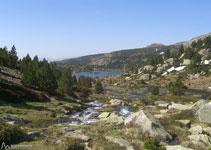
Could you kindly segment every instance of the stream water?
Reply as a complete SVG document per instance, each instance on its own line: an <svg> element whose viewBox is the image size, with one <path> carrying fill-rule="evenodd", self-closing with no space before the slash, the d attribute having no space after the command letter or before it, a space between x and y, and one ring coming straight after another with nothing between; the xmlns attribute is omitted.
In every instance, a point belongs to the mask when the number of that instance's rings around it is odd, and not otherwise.
<svg viewBox="0 0 211 150"><path fill-rule="evenodd" d="M71 115L67 117L63 117L61 120L62 123L66 123L72 126L73 125L79 125L92 123L97 121L97 119L95 119L100 113L99 114L99 110L103 108L103 104L98 101L94 101L94 102L87 103L87 108L85 110L78 112L74 113ZM124 119L132 113L132 106L118 106L114 108L114 110L118 115L123 117Z"/></svg>

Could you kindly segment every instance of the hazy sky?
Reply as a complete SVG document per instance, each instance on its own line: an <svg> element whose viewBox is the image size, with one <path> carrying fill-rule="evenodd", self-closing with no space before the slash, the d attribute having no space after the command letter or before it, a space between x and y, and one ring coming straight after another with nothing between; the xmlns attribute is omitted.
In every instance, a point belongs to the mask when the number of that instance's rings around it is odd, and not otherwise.
<svg viewBox="0 0 211 150"><path fill-rule="evenodd" d="M72 57L105 52L109 52L122 49L135 48L143 47L152 43L157 43L170 44L181 41L190 39L190 38L211 32L211 0L0 0L0 47L7 46L9 48L15 43L19 57L25 56L28 52L32 57L36 54L40 57L45 57L54 59Z"/></svg>

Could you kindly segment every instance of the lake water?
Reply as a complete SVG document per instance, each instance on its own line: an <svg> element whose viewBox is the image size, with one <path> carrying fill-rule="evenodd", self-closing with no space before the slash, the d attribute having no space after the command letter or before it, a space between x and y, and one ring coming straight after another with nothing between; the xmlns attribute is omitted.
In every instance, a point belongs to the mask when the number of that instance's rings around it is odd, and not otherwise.
<svg viewBox="0 0 211 150"><path fill-rule="evenodd" d="M82 76L89 77L93 77L91 78L100 77L98 78L106 77L110 77L111 76L123 74L123 72L119 71L104 70L102 71L96 71L84 72L80 72L75 74L77 79L81 76L84 75Z"/></svg>

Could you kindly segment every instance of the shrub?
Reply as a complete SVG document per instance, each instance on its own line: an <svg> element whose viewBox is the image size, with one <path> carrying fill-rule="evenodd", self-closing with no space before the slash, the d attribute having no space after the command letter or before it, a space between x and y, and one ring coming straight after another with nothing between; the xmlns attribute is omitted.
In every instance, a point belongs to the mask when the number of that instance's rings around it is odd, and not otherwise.
<svg viewBox="0 0 211 150"><path fill-rule="evenodd" d="M172 95L178 95L179 96L184 95L187 89L187 88L182 82L180 78L178 78L175 82L171 82L169 85L169 91L170 91Z"/></svg>
<svg viewBox="0 0 211 150"><path fill-rule="evenodd" d="M157 140L153 138L149 138L145 141L144 145L144 149L149 150L161 150L164 148L162 148Z"/></svg>
<svg viewBox="0 0 211 150"><path fill-rule="evenodd" d="M97 94L99 94L103 92L102 82L101 84L101 82L97 82L95 86L95 90Z"/></svg>
<svg viewBox="0 0 211 150"><path fill-rule="evenodd" d="M10 125L2 125L1 123L0 130L0 143L4 143L3 142L7 145L15 144L15 143L19 142L24 139L24 135L25 135L24 133L19 127Z"/></svg>
<svg viewBox="0 0 211 150"><path fill-rule="evenodd" d="M154 87L151 92L152 95L159 95L159 87Z"/></svg>
<svg viewBox="0 0 211 150"><path fill-rule="evenodd" d="M77 138L66 138L64 145L65 149L66 150L84 150L85 148L83 147L85 147L82 140Z"/></svg>

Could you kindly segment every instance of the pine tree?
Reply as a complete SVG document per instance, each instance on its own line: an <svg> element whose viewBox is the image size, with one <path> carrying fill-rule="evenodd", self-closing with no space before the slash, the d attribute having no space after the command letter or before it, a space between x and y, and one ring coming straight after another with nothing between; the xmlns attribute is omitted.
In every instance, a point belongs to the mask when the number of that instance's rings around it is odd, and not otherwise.
<svg viewBox="0 0 211 150"><path fill-rule="evenodd" d="M13 68L17 68L18 62L18 58L15 46L13 45L10 52L9 53L9 67Z"/></svg>
<svg viewBox="0 0 211 150"><path fill-rule="evenodd" d="M60 79L58 83L58 92L63 95L65 94L72 95L73 95L73 84L72 73L70 69L71 68L65 68L62 72L61 78Z"/></svg>
<svg viewBox="0 0 211 150"><path fill-rule="evenodd" d="M28 53L27 56L22 59L20 63L20 66L21 72L25 72L27 70L28 66L31 61L31 58Z"/></svg>
<svg viewBox="0 0 211 150"><path fill-rule="evenodd" d="M54 92L55 91L57 87L57 83L55 75L54 75L52 70L51 69L49 65L46 65L40 68L39 69L36 73L36 79L38 83L37 84L39 89L51 92Z"/></svg>

